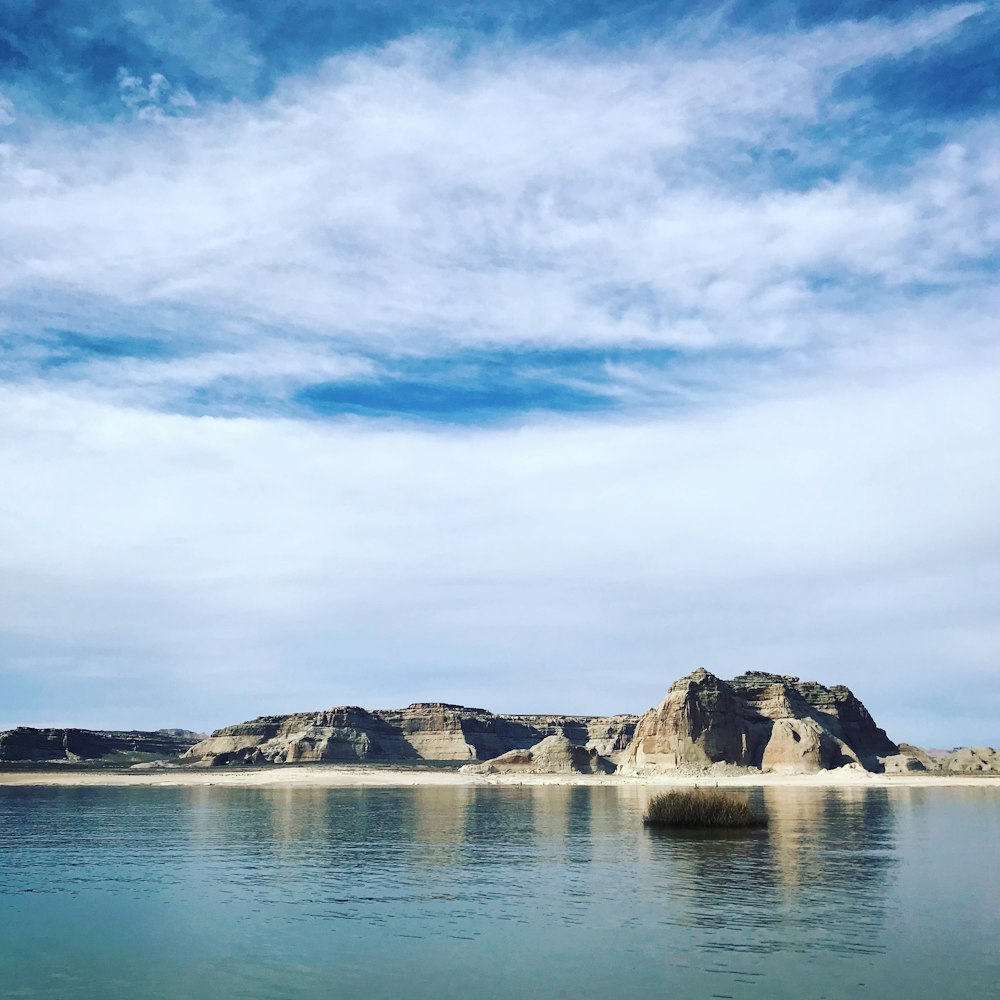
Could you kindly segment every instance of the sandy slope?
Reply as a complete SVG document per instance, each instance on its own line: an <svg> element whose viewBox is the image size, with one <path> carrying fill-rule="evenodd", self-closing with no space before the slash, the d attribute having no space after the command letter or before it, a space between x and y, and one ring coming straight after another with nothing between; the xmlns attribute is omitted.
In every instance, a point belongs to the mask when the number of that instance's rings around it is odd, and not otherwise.
<svg viewBox="0 0 1000 1000"><path fill-rule="evenodd" d="M0 786L168 786L304 787L447 786L510 785L716 786L723 787L833 787L841 786L896 787L963 785L990 785L1000 790L1000 776L960 775L875 775L862 772L829 771L811 775L664 775L633 777L622 775L489 775L465 774L452 771L431 771L328 765L305 765L301 766L230 770L201 770L175 769L120 771L0 771Z"/></svg>

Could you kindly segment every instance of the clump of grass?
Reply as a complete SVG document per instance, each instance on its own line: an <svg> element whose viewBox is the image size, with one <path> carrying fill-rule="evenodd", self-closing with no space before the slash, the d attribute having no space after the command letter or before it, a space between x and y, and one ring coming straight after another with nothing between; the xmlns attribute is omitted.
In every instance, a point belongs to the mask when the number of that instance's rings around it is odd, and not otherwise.
<svg viewBox="0 0 1000 1000"><path fill-rule="evenodd" d="M660 793L650 799L643 818L645 825L693 828L758 828L767 826L766 816L754 810L744 797L715 789L696 789Z"/></svg>

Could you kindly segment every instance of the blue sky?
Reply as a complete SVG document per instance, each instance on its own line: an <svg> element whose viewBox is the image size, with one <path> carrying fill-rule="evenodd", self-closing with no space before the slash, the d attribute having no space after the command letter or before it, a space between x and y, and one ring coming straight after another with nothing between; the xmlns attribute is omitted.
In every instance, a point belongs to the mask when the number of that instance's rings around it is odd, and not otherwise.
<svg viewBox="0 0 1000 1000"><path fill-rule="evenodd" d="M642 711L677 677L700 664L725 675L756 667L851 684L896 738L941 744L1000 742L1000 617L986 596L1000 583L998 290L1000 9L995 3L724 3L714 7L661 3L80 3L9 1L0 12L0 678L0 722L211 727L263 712L357 702L374 707L432 698L524 711ZM941 695L943 677L969 695Z"/></svg>

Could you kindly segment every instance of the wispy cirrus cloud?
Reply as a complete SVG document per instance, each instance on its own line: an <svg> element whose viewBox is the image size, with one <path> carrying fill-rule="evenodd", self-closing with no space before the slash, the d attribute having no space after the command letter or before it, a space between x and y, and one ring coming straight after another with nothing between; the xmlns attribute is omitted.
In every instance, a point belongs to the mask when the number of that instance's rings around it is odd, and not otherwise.
<svg viewBox="0 0 1000 1000"><path fill-rule="evenodd" d="M996 252L996 128L980 122L957 127L951 141L927 152L913 150L888 189L877 165L813 138L810 127L858 114L856 100L839 105L833 93L841 73L871 61L912 52L945 38L980 8L967 4L897 24L842 24L782 35L713 43L694 51L662 41L608 53L574 45L489 49L461 55L440 39L410 39L381 52L335 58L317 75L287 82L263 105L224 105L187 120L112 125L95 133L71 127L43 130L6 151L8 183L0 207L5 296L15 304L45 294L66 321L76 296L113 331L181 308L181 323L198 323L213 357L260 349L255 328L281 325L325 351L434 352L493 345L653 345L699 351L739 345L751 349L823 349L874 309L908 308L915 284L925 297L963 285L987 285L977 266ZM831 176L816 183L795 183L796 169L809 179L819 163Z"/></svg>
<svg viewBox="0 0 1000 1000"><path fill-rule="evenodd" d="M166 116L187 113L197 106L197 102L186 88L175 88L162 73L153 73L148 81L131 73L124 66L118 70L117 79L121 101L124 107L138 118L145 120L159 120Z"/></svg>

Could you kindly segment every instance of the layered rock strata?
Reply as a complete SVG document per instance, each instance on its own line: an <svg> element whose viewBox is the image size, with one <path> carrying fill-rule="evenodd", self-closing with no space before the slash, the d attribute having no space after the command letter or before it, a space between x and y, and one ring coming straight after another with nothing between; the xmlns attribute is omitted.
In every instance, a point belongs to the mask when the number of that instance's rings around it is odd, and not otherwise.
<svg viewBox="0 0 1000 1000"><path fill-rule="evenodd" d="M214 764L243 763L289 763L309 761L486 761L512 750L527 750L548 736L560 736L611 759L622 754L630 742L638 718L631 716L595 717L573 716L503 716L481 709L443 703L416 703L404 709L368 710L351 705L318 712L264 717L220 729L191 748L187 755Z"/></svg>
<svg viewBox="0 0 1000 1000"><path fill-rule="evenodd" d="M465 765L460 769L464 772L487 774L505 774L528 773L536 774L567 773L591 774L612 773L615 769L614 763L599 754L596 748L576 745L566 736L552 734L528 749L515 749L485 762Z"/></svg>
<svg viewBox="0 0 1000 1000"><path fill-rule="evenodd" d="M882 770L879 758L898 755L899 749L876 724L861 702L844 686L829 687L794 677L751 671L726 682L701 668L674 683L660 707L649 710L638 722L632 742L621 758L623 770L654 771L704 767L725 763L775 772L805 773L857 763L870 770Z"/></svg>
<svg viewBox="0 0 1000 1000"><path fill-rule="evenodd" d="M146 757L164 758L177 757L186 753L202 735L183 730L135 731L97 731L73 728L43 728L20 727L0 733L0 762L22 762L64 760L73 761L122 758L135 759Z"/></svg>

